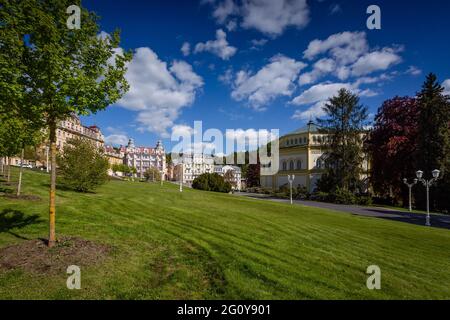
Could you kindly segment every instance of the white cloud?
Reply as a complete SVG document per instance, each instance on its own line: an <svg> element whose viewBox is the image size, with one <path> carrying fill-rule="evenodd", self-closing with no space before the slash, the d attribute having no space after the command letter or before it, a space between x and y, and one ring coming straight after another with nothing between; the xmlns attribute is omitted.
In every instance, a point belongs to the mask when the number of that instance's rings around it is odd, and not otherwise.
<svg viewBox="0 0 450 320"><path fill-rule="evenodd" d="M182 52L184 56L188 56L190 53L190 44L188 42L184 42L181 48L181 52Z"/></svg>
<svg viewBox="0 0 450 320"><path fill-rule="evenodd" d="M450 95L450 79L445 80L442 84L442 86L443 86L445 90L444 91L444 95Z"/></svg>
<svg viewBox="0 0 450 320"><path fill-rule="evenodd" d="M129 139L128 136L127 136L123 134L112 134L105 137L105 143L108 145L125 145L127 144Z"/></svg>
<svg viewBox="0 0 450 320"><path fill-rule="evenodd" d="M340 5L338 4L332 4L330 7L330 14L333 15L339 13L343 12L342 11L342 9Z"/></svg>
<svg viewBox="0 0 450 320"><path fill-rule="evenodd" d="M319 101L312 106L306 110L296 110L292 117L291 118L295 120L307 120L314 119L319 117L323 117L325 114L323 107L326 102L324 101Z"/></svg>
<svg viewBox="0 0 450 320"><path fill-rule="evenodd" d="M198 91L203 85L203 79L193 72L191 65L183 61L174 61L169 68L166 62L160 60L154 51L147 47L136 49L133 59L129 64L126 78L130 85L130 90L125 95L117 104L125 108L138 112L137 121L142 125L138 128L142 131L149 131L157 133L164 137L167 137L167 128L173 126L173 122L177 119L182 109L183 108L192 104Z"/></svg>
<svg viewBox="0 0 450 320"><path fill-rule="evenodd" d="M197 53L201 52L206 51L210 52L218 56L223 60L227 60L235 54L237 50L237 48L230 46L226 38L226 33L221 29L216 30L216 40L210 40L205 43L198 43L196 44L194 52Z"/></svg>
<svg viewBox="0 0 450 320"><path fill-rule="evenodd" d="M308 47L304 52L304 58L311 60L321 54L329 52L332 57L340 64L346 64L354 62L363 54L367 52L369 48L366 38L366 34L363 32L343 32L329 36L326 40L314 40L309 43Z"/></svg>
<svg viewBox="0 0 450 320"><path fill-rule="evenodd" d="M315 63L313 66L313 70L311 72L305 73L302 74L299 79L299 84L302 85L309 84L314 82L321 77L326 74L333 72L336 68L336 64L334 60L332 59L327 58L323 58Z"/></svg>
<svg viewBox="0 0 450 320"><path fill-rule="evenodd" d="M324 40L316 39L310 42L307 48L303 53L303 58L310 60L318 59L322 54L328 56L321 59L314 64L311 71L302 75L299 80L300 85L310 84L329 74L336 76L340 81L344 81L351 77L365 76L378 71L384 71L401 62L402 60L398 53L404 49L400 46L386 47L381 49L371 50L367 40L365 32L342 32L330 36Z"/></svg>
<svg viewBox="0 0 450 320"><path fill-rule="evenodd" d="M315 85L306 90L301 94L292 100L291 104L299 106L310 106L305 110L296 110L291 119L303 120L307 120L312 118L324 116L323 105L332 97L337 95L340 89L345 89L357 94L361 97L372 97L378 95L378 93L370 89L360 89L359 86L363 84L373 83L382 77L376 78L362 78L353 83L336 83L326 82Z"/></svg>
<svg viewBox="0 0 450 320"><path fill-rule="evenodd" d="M279 96L291 96L295 87L295 82L301 69L307 66L303 63L282 55L278 55L271 58L270 62L259 70L256 74L252 74L246 71L242 70L237 73L233 84L234 88L231 94L232 98L238 101L247 100L255 110L264 110L264 105Z"/></svg>
<svg viewBox="0 0 450 320"><path fill-rule="evenodd" d="M263 33L274 37L282 34L287 27L303 28L310 22L309 13L309 8L306 0L244 0L239 3L229 0L223 1L210 1L214 7L213 15L219 24L224 24L230 18L238 19L241 21L240 25L246 29L255 29Z"/></svg>
<svg viewBox="0 0 450 320"><path fill-rule="evenodd" d="M251 40L252 47L250 48L256 50L260 48L265 45L268 41L269 40L262 38L264 39L255 39Z"/></svg>
<svg viewBox="0 0 450 320"><path fill-rule="evenodd" d="M361 57L353 64L352 69L352 75L357 76L366 75L376 71L382 70L386 70L392 66L401 62L401 57L397 55L393 49L389 48L384 48L380 51L368 53Z"/></svg>
<svg viewBox="0 0 450 320"><path fill-rule="evenodd" d="M410 66L405 72L405 73L410 75L417 76L421 74L422 74L422 70L415 66Z"/></svg>
<svg viewBox="0 0 450 320"><path fill-rule="evenodd" d="M234 31L235 31L237 27L237 22L235 20L231 20L227 23L226 28L229 32Z"/></svg>
<svg viewBox="0 0 450 320"><path fill-rule="evenodd" d="M322 101L325 101L331 97L337 94L339 90L343 88L348 90L352 90L353 86L348 83L322 83L313 86L292 100L292 104L297 105L303 105L315 103Z"/></svg>

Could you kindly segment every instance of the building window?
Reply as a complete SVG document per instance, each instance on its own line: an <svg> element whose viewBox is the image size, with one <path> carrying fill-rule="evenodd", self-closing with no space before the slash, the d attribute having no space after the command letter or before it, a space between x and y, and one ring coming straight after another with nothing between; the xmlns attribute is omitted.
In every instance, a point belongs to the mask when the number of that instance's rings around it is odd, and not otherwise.
<svg viewBox="0 0 450 320"><path fill-rule="evenodd" d="M291 159L289 169L292 170L294 170L294 161L292 160Z"/></svg>
<svg viewBox="0 0 450 320"><path fill-rule="evenodd" d="M283 171L287 171L287 163L285 162L283 162L283 166L281 167L283 167Z"/></svg>
<svg viewBox="0 0 450 320"><path fill-rule="evenodd" d="M302 168L302 161L301 160L297 160L297 170L301 170Z"/></svg>

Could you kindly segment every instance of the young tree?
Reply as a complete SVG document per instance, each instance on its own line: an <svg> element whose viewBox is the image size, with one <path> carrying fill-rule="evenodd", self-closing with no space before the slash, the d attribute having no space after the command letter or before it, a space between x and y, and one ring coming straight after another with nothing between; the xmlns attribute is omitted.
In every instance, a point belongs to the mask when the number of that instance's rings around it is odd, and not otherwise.
<svg viewBox="0 0 450 320"><path fill-rule="evenodd" d="M108 177L107 172L109 165L108 160L104 155L104 151L98 148L91 142L86 139L70 139L65 147L62 155L58 156L58 164L62 183L66 186L80 192L86 192L95 190L99 186L107 181Z"/></svg>
<svg viewBox="0 0 450 320"><path fill-rule="evenodd" d="M144 172L144 176L146 180L146 181L159 182L161 181L161 173L158 169L154 167L150 167Z"/></svg>
<svg viewBox="0 0 450 320"><path fill-rule="evenodd" d="M81 0L24 0L22 1L6 1L2 9L1 29L7 36L8 44L15 47L2 53L7 70L12 74L19 71L21 82L10 90L12 95L23 96L24 103L19 106L21 115L25 115L33 122L49 129L51 158L51 170L49 225L49 239L48 244L51 248L56 241L55 230L56 153L56 129L59 122L74 113L84 115L102 110L119 99L129 88L124 76L126 69L126 64L131 58L131 54L119 50L119 32L114 32L111 36L105 37L99 36L98 16L81 7L81 29L68 29L66 9L71 5L81 6ZM14 54L20 54L21 59L20 68L17 70Z"/></svg>
<svg viewBox="0 0 450 320"><path fill-rule="evenodd" d="M363 148L363 134L368 116L366 107L362 106L359 102L359 97L346 89L341 89L336 96L330 98L323 108L326 114L326 118L317 120L321 127L320 132L328 135L329 139L324 144L328 150L326 153L326 160L327 176L334 181L335 186L345 190L356 191L359 185L364 157Z"/></svg>
<svg viewBox="0 0 450 320"><path fill-rule="evenodd" d="M237 182L235 180L235 170L231 169L231 170L226 171L224 175L223 176L224 180L230 184L232 188L236 188L237 186Z"/></svg>
<svg viewBox="0 0 450 320"><path fill-rule="evenodd" d="M425 174L429 175L432 170L437 169L441 171L441 178L433 189L434 200L431 204L432 209L440 208L449 210L450 206L450 200L448 196L450 193L450 97L444 95L444 89L438 82L436 75L430 73L427 77L422 89L417 95L420 115L418 121L419 132L418 133L418 146L416 155L416 168L422 170ZM424 195L425 193L422 188L416 188L415 194L420 206L424 207L425 202Z"/></svg>
<svg viewBox="0 0 450 320"><path fill-rule="evenodd" d="M370 135L367 146L370 155L372 168L371 183L377 193L386 196L393 196L398 199L405 187L401 179L414 177L415 167L415 154L417 147L419 110L417 100L409 97L397 97L385 101L379 109L375 119L375 123ZM408 194L403 191L403 196L404 203L407 203Z"/></svg>

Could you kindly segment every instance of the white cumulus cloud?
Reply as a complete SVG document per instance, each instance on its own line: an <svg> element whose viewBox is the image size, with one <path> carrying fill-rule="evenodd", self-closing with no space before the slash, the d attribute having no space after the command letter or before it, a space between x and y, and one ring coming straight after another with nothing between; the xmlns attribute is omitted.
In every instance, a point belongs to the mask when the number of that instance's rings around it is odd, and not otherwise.
<svg viewBox="0 0 450 320"><path fill-rule="evenodd" d="M230 46L226 38L226 33L221 29L216 30L216 40L210 40L204 43L197 43L195 47L194 53L197 53L205 51L212 53L218 56L223 60L227 60L231 57L237 52L237 48Z"/></svg>
<svg viewBox="0 0 450 320"><path fill-rule="evenodd" d="M147 47L137 48L132 61L129 63L126 78L130 85L130 90L116 104L125 108L138 112L137 120L141 125L139 130L145 130L159 134L164 137L168 137L167 128L172 126L183 108L190 105L194 102L196 94L203 85L203 79L192 70L192 66L183 61L173 61L169 67L166 62L160 60L154 51Z"/></svg>
<svg viewBox="0 0 450 320"><path fill-rule="evenodd" d="M307 66L303 63L282 55L277 55L272 57L269 63L261 68L256 74L251 74L250 72L242 70L237 73L233 85L233 90L231 94L232 98L238 101L247 100L254 109L259 110L264 110L264 105L279 96L291 96L295 88L295 82L301 69Z"/></svg>
<svg viewBox="0 0 450 320"><path fill-rule="evenodd" d="M225 0L223 1L207 1L214 6L213 15L219 24L224 24L230 19L239 19L241 27L248 29L254 29L273 37L281 35L287 27L303 28L310 22L310 11L306 0L243 0L241 1Z"/></svg>

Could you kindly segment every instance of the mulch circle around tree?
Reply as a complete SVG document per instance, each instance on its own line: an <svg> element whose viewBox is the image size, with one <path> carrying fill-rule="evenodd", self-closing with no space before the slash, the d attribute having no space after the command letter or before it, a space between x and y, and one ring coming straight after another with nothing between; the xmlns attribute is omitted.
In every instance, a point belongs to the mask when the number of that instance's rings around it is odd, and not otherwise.
<svg viewBox="0 0 450 320"><path fill-rule="evenodd" d="M84 267L93 265L103 262L111 251L111 247L76 237L61 237L53 248L47 248L46 240L38 239L25 241L19 244L0 248L0 270L5 270L22 269L28 272L36 274L55 274L66 273L68 266L73 265Z"/></svg>

